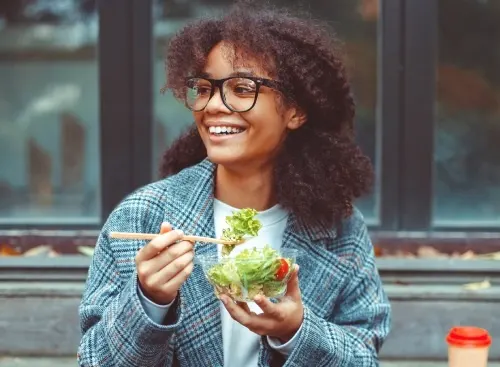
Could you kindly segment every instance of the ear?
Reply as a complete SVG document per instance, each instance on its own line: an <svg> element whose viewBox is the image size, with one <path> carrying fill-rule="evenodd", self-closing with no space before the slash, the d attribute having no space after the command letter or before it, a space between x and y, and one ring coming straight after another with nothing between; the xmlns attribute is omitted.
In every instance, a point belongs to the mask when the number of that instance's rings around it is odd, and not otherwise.
<svg viewBox="0 0 500 367"><path fill-rule="evenodd" d="M293 130L295 130L301 127L307 121L307 117L304 111L296 106L294 106L289 109L287 116L289 117L287 125L288 129Z"/></svg>

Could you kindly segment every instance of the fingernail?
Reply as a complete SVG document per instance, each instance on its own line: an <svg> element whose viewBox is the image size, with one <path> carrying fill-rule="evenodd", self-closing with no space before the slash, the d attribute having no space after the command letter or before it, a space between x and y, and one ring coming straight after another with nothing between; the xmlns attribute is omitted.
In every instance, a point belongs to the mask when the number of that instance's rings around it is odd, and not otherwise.
<svg viewBox="0 0 500 367"><path fill-rule="evenodd" d="M227 303L227 298L225 296L221 296L220 299L223 303L225 306Z"/></svg>
<svg viewBox="0 0 500 367"><path fill-rule="evenodd" d="M254 299L255 302L261 302L262 301L262 297L260 296L256 296Z"/></svg>
<svg viewBox="0 0 500 367"><path fill-rule="evenodd" d="M184 236L184 232L182 230L178 229L177 231L176 229L177 234L180 236Z"/></svg>

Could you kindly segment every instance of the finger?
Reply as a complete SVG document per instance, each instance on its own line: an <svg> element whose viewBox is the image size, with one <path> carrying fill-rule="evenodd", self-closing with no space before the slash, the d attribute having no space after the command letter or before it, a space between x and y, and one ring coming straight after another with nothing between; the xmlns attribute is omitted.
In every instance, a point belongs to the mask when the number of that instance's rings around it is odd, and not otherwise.
<svg viewBox="0 0 500 367"><path fill-rule="evenodd" d="M174 244L170 246L158 255L146 261L148 263L147 267L151 270L151 274L159 272L168 265L185 254L193 251L193 243L186 241L182 241Z"/></svg>
<svg viewBox="0 0 500 367"><path fill-rule="evenodd" d="M254 300L257 305L261 308L265 315L269 316L276 319L281 319L282 317L282 313L280 310L280 306L277 304L272 303L269 299L263 296L256 296Z"/></svg>
<svg viewBox="0 0 500 367"><path fill-rule="evenodd" d="M171 231L172 229L172 227L170 223L164 222L161 225L160 230L160 234L163 234Z"/></svg>
<svg viewBox="0 0 500 367"><path fill-rule="evenodd" d="M158 272L151 276L157 279L162 283L166 284L172 279L179 273L183 271L193 260L194 256L194 251L187 251L187 252L176 258L158 271Z"/></svg>
<svg viewBox="0 0 500 367"><path fill-rule="evenodd" d="M299 265L295 264L295 267L293 272L288 282L287 287L287 291L285 296L295 301L301 301L301 294L300 290L298 277Z"/></svg>
<svg viewBox="0 0 500 367"><path fill-rule="evenodd" d="M191 261L187 266L178 273L163 286L164 291L172 293L175 291L179 290L183 283L188 279L192 272L194 267L194 265Z"/></svg>
<svg viewBox="0 0 500 367"><path fill-rule="evenodd" d="M237 305L243 309L243 310L249 314L253 314L252 313L249 308L248 304L245 302L237 302Z"/></svg>
<svg viewBox="0 0 500 367"><path fill-rule="evenodd" d="M194 246L189 242L185 241L181 241L174 244L169 247L158 255L148 260L141 261L137 261L137 272L140 279L144 279L154 275L159 272L169 264L180 257L187 253L192 252Z"/></svg>
<svg viewBox="0 0 500 367"><path fill-rule="evenodd" d="M233 319L241 324L246 327L250 329L252 328L252 320L258 316L247 313L244 309L234 302L228 297L222 294L220 298L223 303L226 309Z"/></svg>
<svg viewBox="0 0 500 367"><path fill-rule="evenodd" d="M183 232L179 230L174 230L158 236L141 249L138 253L136 257L136 261L139 262L151 259L156 256L167 247L171 245L180 240L183 236Z"/></svg>

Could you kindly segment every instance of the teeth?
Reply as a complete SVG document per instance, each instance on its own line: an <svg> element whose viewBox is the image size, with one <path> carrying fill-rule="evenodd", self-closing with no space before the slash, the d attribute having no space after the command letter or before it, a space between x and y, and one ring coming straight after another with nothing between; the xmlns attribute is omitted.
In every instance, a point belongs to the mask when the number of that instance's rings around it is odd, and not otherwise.
<svg viewBox="0 0 500 367"><path fill-rule="evenodd" d="M213 134L230 133L239 133L243 131L243 129L237 127L223 126L210 126L209 128L209 132Z"/></svg>

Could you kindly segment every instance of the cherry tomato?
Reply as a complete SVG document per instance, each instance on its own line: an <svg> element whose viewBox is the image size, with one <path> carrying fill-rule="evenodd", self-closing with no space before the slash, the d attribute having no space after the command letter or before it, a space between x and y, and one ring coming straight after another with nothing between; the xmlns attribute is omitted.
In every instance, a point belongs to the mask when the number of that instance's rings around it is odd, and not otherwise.
<svg viewBox="0 0 500 367"><path fill-rule="evenodd" d="M287 275L289 270L289 266L288 262L284 259L280 259L280 266L277 271L276 274L276 279L279 280L283 280L286 276Z"/></svg>

